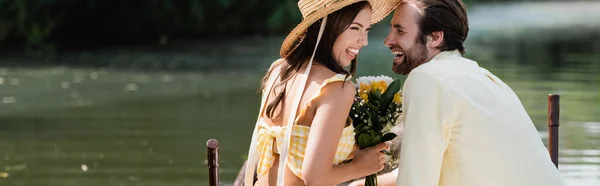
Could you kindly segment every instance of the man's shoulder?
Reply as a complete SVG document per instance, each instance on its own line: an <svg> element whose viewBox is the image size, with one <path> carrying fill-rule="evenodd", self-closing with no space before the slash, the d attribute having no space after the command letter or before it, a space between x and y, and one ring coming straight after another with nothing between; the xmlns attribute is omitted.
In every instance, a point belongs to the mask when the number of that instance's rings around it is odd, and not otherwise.
<svg viewBox="0 0 600 186"><path fill-rule="evenodd" d="M481 73L481 69L476 62L467 58L461 57L451 57L449 58L439 59L433 60L421 65L413 70L411 73L419 73L426 74L440 81L444 81L458 77L476 73Z"/></svg>

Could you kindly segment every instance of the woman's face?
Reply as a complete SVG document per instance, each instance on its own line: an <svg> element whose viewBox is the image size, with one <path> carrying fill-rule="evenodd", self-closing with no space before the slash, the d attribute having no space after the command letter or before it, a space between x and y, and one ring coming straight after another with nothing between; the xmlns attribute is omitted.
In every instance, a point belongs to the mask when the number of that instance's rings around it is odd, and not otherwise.
<svg viewBox="0 0 600 186"><path fill-rule="evenodd" d="M354 20L342 34L338 36L333 46L333 57L341 66L346 67L350 65L352 60L356 58L361 48L368 44L368 32L370 28L371 20L371 9L368 5L357 14Z"/></svg>

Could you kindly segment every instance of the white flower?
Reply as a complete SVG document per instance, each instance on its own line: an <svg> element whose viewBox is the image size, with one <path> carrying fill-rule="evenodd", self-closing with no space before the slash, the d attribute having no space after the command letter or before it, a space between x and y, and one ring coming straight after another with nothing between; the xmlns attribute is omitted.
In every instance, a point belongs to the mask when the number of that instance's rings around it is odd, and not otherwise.
<svg viewBox="0 0 600 186"><path fill-rule="evenodd" d="M362 76L356 79L357 83L360 84L372 84L372 82L382 81L386 82L387 85L391 84L393 81L393 79L391 77L383 75L379 75L381 76Z"/></svg>

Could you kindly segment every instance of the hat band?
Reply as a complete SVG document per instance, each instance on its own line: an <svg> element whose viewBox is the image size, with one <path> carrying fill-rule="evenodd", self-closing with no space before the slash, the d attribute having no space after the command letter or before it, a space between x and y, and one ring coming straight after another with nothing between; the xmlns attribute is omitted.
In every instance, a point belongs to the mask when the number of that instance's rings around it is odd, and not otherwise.
<svg viewBox="0 0 600 186"><path fill-rule="evenodd" d="M325 16L322 21L320 27L315 47L312 54L311 58L306 69L303 74L300 74L301 82L297 90L296 96L293 103L291 113L289 114L293 117L288 117L287 126L280 154L279 165L277 179L277 186L284 186L284 173L286 165L287 155L288 157L289 146L293 125L300 101L311 69L313 60L315 56L317 49L325 28L327 20L327 16Z"/></svg>

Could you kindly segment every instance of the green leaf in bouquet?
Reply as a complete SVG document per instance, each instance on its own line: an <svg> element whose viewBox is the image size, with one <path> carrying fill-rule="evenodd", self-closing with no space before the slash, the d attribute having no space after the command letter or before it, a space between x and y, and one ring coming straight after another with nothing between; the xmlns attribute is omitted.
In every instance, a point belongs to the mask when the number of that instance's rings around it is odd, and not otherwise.
<svg viewBox="0 0 600 186"><path fill-rule="evenodd" d="M369 133L369 135L373 137L374 136L378 136L377 132L374 130L370 130Z"/></svg>
<svg viewBox="0 0 600 186"><path fill-rule="evenodd" d="M386 133L381 139L382 143L383 142L389 141L393 139L397 136L395 133Z"/></svg>
<svg viewBox="0 0 600 186"><path fill-rule="evenodd" d="M400 90L401 86L401 81L398 79L396 79L389 85L387 90L385 91L381 97L382 97L381 106L380 104L379 110L381 115L385 115L387 111L387 109L393 100L395 94Z"/></svg>
<svg viewBox="0 0 600 186"><path fill-rule="evenodd" d="M367 119L366 122L367 120L367 125L369 126L373 126L373 123L371 119Z"/></svg>
<svg viewBox="0 0 600 186"><path fill-rule="evenodd" d="M376 129L378 127L376 126L380 124L377 123L377 119L376 118L374 118L378 116L373 116L373 117L369 119L369 125L372 129Z"/></svg>
<svg viewBox="0 0 600 186"><path fill-rule="evenodd" d="M375 135L372 140L371 143L373 144L377 144L381 143L380 139L381 141L381 136L379 135Z"/></svg>
<svg viewBox="0 0 600 186"><path fill-rule="evenodd" d="M365 133L360 133L362 134L359 134L357 141L358 145L363 148L368 147L372 146L371 145L371 138L372 138L369 134Z"/></svg>
<svg viewBox="0 0 600 186"><path fill-rule="evenodd" d="M369 117L377 116L379 114L376 114L380 112L378 111L379 109L376 105L372 104L370 104L368 105L370 109L373 113L368 113L372 115L369 115Z"/></svg>
<svg viewBox="0 0 600 186"><path fill-rule="evenodd" d="M381 99L381 91L378 89L376 89L372 91L369 94L368 99L369 97L369 102L379 102Z"/></svg>
<svg viewBox="0 0 600 186"><path fill-rule="evenodd" d="M370 129L370 127L365 125L366 126L364 126L358 130L360 131L358 132L368 132Z"/></svg>
<svg viewBox="0 0 600 186"><path fill-rule="evenodd" d="M365 126L366 126L364 123L360 122L361 123L357 122L355 123L360 123L354 126L354 132L357 133Z"/></svg>
<svg viewBox="0 0 600 186"><path fill-rule="evenodd" d="M373 113L372 117L369 118L369 120L370 126L376 130L377 130L378 127L379 129L379 116L374 114Z"/></svg>
<svg viewBox="0 0 600 186"><path fill-rule="evenodd" d="M370 100L369 105L376 106L381 104L381 101L377 99L372 99L374 100Z"/></svg>
<svg viewBox="0 0 600 186"><path fill-rule="evenodd" d="M368 133L368 132L370 129L370 127L366 125L362 124L361 124L359 128L355 128L354 131L354 133L358 134L363 133Z"/></svg>

